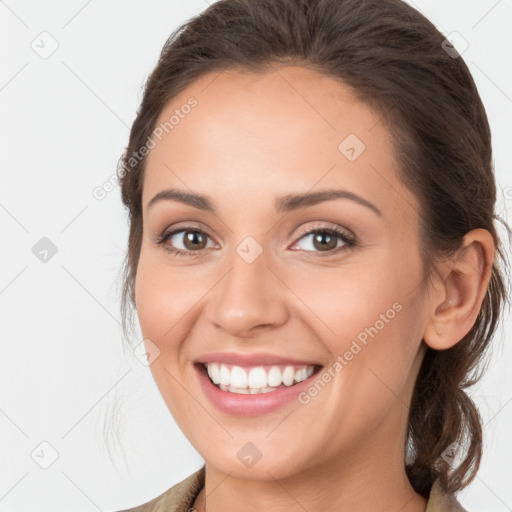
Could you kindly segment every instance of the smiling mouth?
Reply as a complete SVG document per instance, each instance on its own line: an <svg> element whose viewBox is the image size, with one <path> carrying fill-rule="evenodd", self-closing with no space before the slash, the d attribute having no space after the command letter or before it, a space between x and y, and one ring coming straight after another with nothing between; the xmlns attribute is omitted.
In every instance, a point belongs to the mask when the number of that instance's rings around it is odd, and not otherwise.
<svg viewBox="0 0 512 512"><path fill-rule="evenodd" d="M318 365L276 365L242 366L213 362L206 363L196 363L212 384L223 391L239 394L252 394L250 395L272 392L284 388L291 387L310 378L319 372L322 366Z"/></svg>

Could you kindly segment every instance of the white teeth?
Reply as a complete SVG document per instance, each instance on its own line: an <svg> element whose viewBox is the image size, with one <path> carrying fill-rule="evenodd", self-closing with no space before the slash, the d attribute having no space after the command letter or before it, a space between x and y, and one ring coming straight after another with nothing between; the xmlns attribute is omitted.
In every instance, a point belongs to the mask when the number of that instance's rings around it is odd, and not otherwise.
<svg viewBox="0 0 512 512"><path fill-rule="evenodd" d="M231 385L228 387L228 391L243 394L249 394L249 389L240 387L236 387Z"/></svg>
<svg viewBox="0 0 512 512"><path fill-rule="evenodd" d="M220 384L227 386L229 386L230 385L231 373L228 367L221 365L219 375L220 380Z"/></svg>
<svg viewBox="0 0 512 512"><path fill-rule="evenodd" d="M276 387L280 385L282 381L282 379L281 370L276 366L272 366L269 371L268 374L268 386Z"/></svg>
<svg viewBox="0 0 512 512"><path fill-rule="evenodd" d="M295 371L293 366L286 366L283 372L282 378L283 382L286 386L290 386L293 384L295 375Z"/></svg>
<svg viewBox="0 0 512 512"><path fill-rule="evenodd" d="M218 365L216 364L210 364L212 365L208 365L207 369L209 377L210 377L214 384L219 384L220 382L220 369Z"/></svg>
<svg viewBox="0 0 512 512"><path fill-rule="evenodd" d="M255 394L266 393L274 391L279 388L270 387L258 388L239 388L232 386L227 386L220 384L219 386L222 391L228 391L232 393L245 394ZM284 386L279 386L282 387Z"/></svg>
<svg viewBox="0 0 512 512"><path fill-rule="evenodd" d="M301 382L307 378L307 369L305 368L303 369L301 369L295 372L295 374L294 378L296 382Z"/></svg>
<svg viewBox="0 0 512 512"><path fill-rule="evenodd" d="M233 366L231 372L230 382L231 386L238 388L247 388L248 383L248 379L247 374L244 369L238 366Z"/></svg>
<svg viewBox="0 0 512 512"><path fill-rule="evenodd" d="M255 367L249 371L248 386L250 388L262 388L267 386L267 375L263 367Z"/></svg>
<svg viewBox="0 0 512 512"><path fill-rule="evenodd" d="M217 385L224 391L245 394L254 394L271 392L281 387L289 386L304 381L312 375L315 369L313 365L296 367L292 365L285 366L282 372L279 366L274 365L269 368L267 372L263 366L259 366L250 368L245 368L238 366L233 366L216 363L207 363L206 366L208 375L213 383Z"/></svg>

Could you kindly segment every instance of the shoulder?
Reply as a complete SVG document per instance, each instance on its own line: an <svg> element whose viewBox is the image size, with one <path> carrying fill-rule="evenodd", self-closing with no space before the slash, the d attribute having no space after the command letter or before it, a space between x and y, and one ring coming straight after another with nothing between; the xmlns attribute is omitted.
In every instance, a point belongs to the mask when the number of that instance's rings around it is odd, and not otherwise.
<svg viewBox="0 0 512 512"><path fill-rule="evenodd" d="M170 488L159 496L144 504L118 512L188 512L194 502L197 495L204 485L205 471L204 464L200 469L183 480Z"/></svg>
<svg viewBox="0 0 512 512"><path fill-rule="evenodd" d="M454 495L448 492L443 488L439 479L437 479L434 483L432 487L425 512L468 512L458 501Z"/></svg>

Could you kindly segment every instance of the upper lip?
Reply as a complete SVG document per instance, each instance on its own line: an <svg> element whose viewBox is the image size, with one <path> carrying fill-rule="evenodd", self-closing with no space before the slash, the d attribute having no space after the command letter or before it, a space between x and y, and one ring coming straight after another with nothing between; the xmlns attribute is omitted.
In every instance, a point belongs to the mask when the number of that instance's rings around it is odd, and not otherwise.
<svg viewBox="0 0 512 512"><path fill-rule="evenodd" d="M280 356L268 353L261 353L247 354L231 352L215 352L205 354L196 359L196 363L222 363L243 366L285 365L312 365L321 366L319 363Z"/></svg>

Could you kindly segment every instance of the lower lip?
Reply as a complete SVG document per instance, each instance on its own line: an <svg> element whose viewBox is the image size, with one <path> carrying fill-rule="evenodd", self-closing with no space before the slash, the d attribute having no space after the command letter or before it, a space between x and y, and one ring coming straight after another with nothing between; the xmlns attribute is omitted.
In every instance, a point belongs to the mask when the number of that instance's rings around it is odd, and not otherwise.
<svg viewBox="0 0 512 512"><path fill-rule="evenodd" d="M194 364L195 368L199 378L200 386L211 403L220 410L225 413L233 415L242 416L260 415L274 411L284 405L297 399L298 395L309 387L313 379L316 378L318 372L313 373L309 378L301 382L291 386L266 393L252 394L242 394L223 391L211 382L206 374L202 365Z"/></svg>

